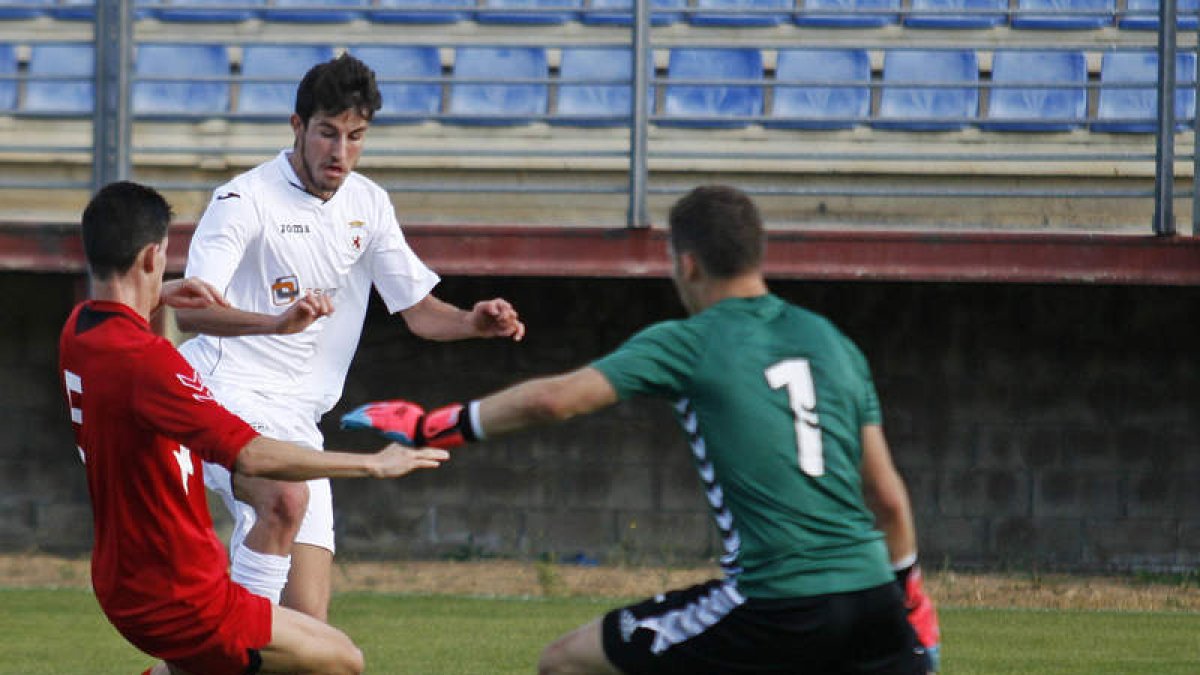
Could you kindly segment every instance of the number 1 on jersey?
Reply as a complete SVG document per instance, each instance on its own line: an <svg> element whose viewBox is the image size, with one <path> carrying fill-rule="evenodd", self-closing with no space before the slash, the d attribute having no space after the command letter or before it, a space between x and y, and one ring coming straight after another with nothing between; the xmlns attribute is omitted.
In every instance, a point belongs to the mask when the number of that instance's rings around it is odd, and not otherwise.
<svg viewBox="0 0 1200 675"><path fill-rule="evenodd" d="M786 388L794 419L799 467L807 475L817 477L824 474L823 442L819 419L816 410L816 394L810 364L807 359L786 359L771 366L764 371L768 383L772 389Z"/></svg>

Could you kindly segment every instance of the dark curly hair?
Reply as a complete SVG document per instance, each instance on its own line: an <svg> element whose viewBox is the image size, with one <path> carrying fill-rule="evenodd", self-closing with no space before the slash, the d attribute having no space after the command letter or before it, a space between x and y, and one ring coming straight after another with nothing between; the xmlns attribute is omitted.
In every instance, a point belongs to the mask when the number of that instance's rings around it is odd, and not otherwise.
<svg viewBox="0 0 1200 675"><path fill-rule="evenodd" d="M383 104L374 73L365 63L348 54L343 54L330 61L316 65L305 74L297 89L294 111L306 125L314 114L338 115L347 110L352 109L369 122Z"/></svg>

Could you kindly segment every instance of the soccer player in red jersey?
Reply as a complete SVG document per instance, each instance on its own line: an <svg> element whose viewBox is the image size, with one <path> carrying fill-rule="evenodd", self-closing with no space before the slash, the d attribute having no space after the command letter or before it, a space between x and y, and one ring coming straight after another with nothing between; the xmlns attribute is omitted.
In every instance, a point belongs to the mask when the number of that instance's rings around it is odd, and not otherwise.
<svg viewBox="0 0 1200 675"><path fill-rule="evenodd" d="M164 660L146 673L212 675L264 672L360 673L363 655L344 633L299 612L277 606L231 582L226 555L212 528L199 461L212 461L244 475L296 481L320 477L398 477L418 469L436 467L449 456L445 451L388 446L374 454L318 453L262 436L217 403L197 374L168 341L150 331L149 318L160 306L201 307L225 303L216 289L194 278L163 283L170 207L156 191L131 182L106 185L89 203L82 217L82 234L91 283L90 299L75 307L60 337L60 367L77 448L85 465L94 518L93 585L101 608L115 628L137 648Z"/></svg>

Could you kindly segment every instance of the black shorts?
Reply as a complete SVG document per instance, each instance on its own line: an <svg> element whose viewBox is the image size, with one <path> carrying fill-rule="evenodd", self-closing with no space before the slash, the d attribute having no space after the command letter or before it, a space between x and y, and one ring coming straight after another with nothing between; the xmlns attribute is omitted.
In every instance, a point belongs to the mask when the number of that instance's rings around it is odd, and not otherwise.
<svg viewBox="0 0 1200 675"><path fill-rule="evenodd" d="M924 661L895 583L890 583L860 591L781 600L743 599L729 582L717 580L675 592L607 613L603 621L603 647L608 660L626 675L725 675L768 673L786 675L827 674L925 675Z"/></svg>

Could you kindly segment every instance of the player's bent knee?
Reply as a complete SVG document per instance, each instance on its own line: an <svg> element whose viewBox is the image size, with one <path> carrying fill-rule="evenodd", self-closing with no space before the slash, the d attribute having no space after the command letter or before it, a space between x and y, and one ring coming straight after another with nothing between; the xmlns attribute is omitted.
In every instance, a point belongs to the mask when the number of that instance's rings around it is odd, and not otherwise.
<svg viewBox="0 0 1200 675"><path fill-rule="evenodd" d="M260 502L256 507L259 517L267 521L274 527L291 531L299 528L306 512L309 498L308 486L304 483L294 483L278 482Z"/></svg>

